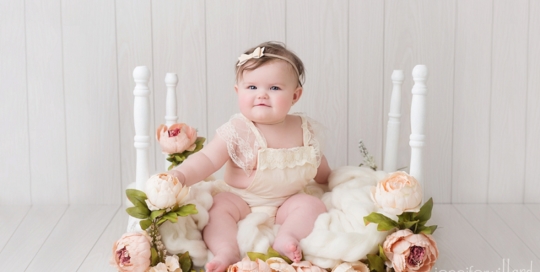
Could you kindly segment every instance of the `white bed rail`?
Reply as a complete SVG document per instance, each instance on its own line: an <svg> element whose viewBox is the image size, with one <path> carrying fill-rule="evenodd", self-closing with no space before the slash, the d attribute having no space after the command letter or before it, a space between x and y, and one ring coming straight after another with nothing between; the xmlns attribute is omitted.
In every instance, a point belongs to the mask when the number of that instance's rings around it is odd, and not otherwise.
<svg viewBox="0 0 540 272"><path fill-rule="evenodd" d="M165 84L167 89L165 105L166 106L165 123L166 126L169 127L174 124L178 121L177 111L176 94L176 88L178 83L178 79L177 74L173 73L167 73L165 77ZM167 156L168 155L164 155L164 168L166 172L171 163L166 160Z"/></svg>
<svg viewBox="0 0 540 272"><path fill-rule="evenodd" d="M383 169L386 172L393 172L397 170L397 160L399 140L400 123L401 111L401 87L404 80L404 74L402 70L394 70L391 78L393 83L393 87L391 95L390 108L389 117L387 127L387 133L385 149Z"/></svg>
<svg viewBox="0 0 540 272"><path fill-rule="evenodd" d="M425 131L426 105L426 97L427 91L426 82L428 75L428 71L426 65L416 65L412 72L414 83L412 90L412 97L410 117L411 119L411 131L409 144L411 148L410 169L409 174L415 177L424 189L423 174L423 148L425 140L424 129Z"/></svg>
<svg viewBox="0 0 540 272"><path fill-rule="evenodd" d="M134 96L134 121L135 129L134 146L136 149L136 175L135 179L136 185L136 189L140 190L144 190L145 183L149 176L149 153L148 153L150 142L149 132L150 130L150 104L149 99L150 91L148 87L148 83L150 76L150 70L145 66L137 66L133 72L133 77L136 84L133 92Z"/></svg>

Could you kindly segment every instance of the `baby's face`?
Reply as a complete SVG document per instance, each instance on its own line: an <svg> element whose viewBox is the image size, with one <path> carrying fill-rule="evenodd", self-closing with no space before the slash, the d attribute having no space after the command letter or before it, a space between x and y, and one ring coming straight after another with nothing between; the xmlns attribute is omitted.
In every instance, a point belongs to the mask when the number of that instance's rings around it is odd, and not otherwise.
<svg viewBox="0 0 540 272"><path fill-rule="evenodd" d="M241 113L250 120L256 123L267 124L274 124L282 122L285 118L293 104L299 99L302 93L302 88L298 84L298 77L290 64L282 60L275 60L250 71L244 71L235 88L238 95L238 100Z"/></svg>

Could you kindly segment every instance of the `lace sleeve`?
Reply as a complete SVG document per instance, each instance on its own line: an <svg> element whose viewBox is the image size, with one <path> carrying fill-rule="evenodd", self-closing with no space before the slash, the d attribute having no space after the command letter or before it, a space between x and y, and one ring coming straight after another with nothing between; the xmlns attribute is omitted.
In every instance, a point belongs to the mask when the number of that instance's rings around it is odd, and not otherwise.
<svg viewBox="0 0 540 272"><path fill-rule="evenodd" d="M325 137L326 128L322 124L315 120L309 117L304 114L301 114L306 121L304 125L308 132L310 132L303 136L305 137L303 142L307 142L309 146L314 147L316 155L317 161L317 168L320 164L322 159L323 153L324 148L323 148Z"/></svg>
<svg viewBox="0 0 540 272"><path fill-rule="evenodd" d="M256 165L257 155L257 151L259 148L259 144L257 143L256 136L248 124L248 120L239 114L234 114L228 122L223 125L216 130L218 136L222 138L226 143L229 155L233 162L245 172L247 176L250 176Z"/></svg>

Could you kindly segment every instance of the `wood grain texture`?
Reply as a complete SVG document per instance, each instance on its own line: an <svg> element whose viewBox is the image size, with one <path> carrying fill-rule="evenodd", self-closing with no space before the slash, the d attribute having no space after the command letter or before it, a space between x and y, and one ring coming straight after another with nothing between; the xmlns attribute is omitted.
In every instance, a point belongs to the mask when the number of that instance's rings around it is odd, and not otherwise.
<svg viewBox="0 0 540 272"><path fill-rule="evenodd" d="M439 271L443 269L447 271L451 270L456 271L462 270L464 271L472 266L476 269L496 271L500 266L502 262L502 257L493 248L488 241L484 240L478 232L467 220L464 216L459 213L453 205L443 204L434 204L432 217L428 225L439 225L433 236L437 243L439 251L439 259L432 270Z"/></svg>
<svg viewBox="0 0 540 272"><path fill-rule="evenodd" d="M358 148L358 142L361 138L374 159L381 170L383 165L383 145L385 141L383 137L383 127L388 119L388 112L383 112L384 106L383 100L384 92L391 92L391 89L383 90L384 85L383 81L391 81L390 75L384 73L383 69L384 61L384 1L349 1L349 17L348 24L349 28L348 61L348 142L347 146L348 154L348 165L359 165L363 160Z"/></svg>
<svg viewBox="0 0 540 272"><path fill-rule="evenodd" d="M524 193L524 203L540 203L540 141L537 139L540 139L540 50L538 50L540 47L540 1L536 0L531 0L529 10L528 56L527 58L528 64L528 77L526 129L526 162Z"/></svg>
<svg viewBox="0 0 540 272"><path fill-rule="evenodd" d="M287 45L295 51L306 67L306 80L302 97L292 110L303 112L315 119L327 128L323 151L328 160L330 167L334 168L340 166L346 165L348 148L347 140L348 136L347 125L348 103L347 99L348 77L348 23L347 16L349 7L346 1L330 1L326 0L310 1L287 1Z"/></svg>
<svg viewBox="0 0 540 272"><path fill-rule="evenodd" d="M124 208L120 208L108 224L103 232L94 245L92 249L85 258L78 270L79 271L116 271L108 262L109 259L112 253L111 249L114 242L118 240L126 231L126 223L128 220L128 216Z"/></svg>
<svg viewBox="0 0 540 272"><path fill-rule="evenodd" d="M116 45L114 2L103 0L99 1L87 0L74 2L62 2L62 13L64 62L64 80L66 111L67 147L69 191L69 204L104 204L121 203L121 183L119 118Z"/></svg>
<svg viewBox="0 0 540 272"><path fill-rule="evenodd" d="M453 82L454 48L455 14L455 1L385 1L385 28L384 75L391 75L393 69L404 69L405 77L402 96L401 138L397 167L407 167L410 159L410 149L408 142L410 131L410 119L409 110L411 103L411 96L410 91L413 85L411 73L414 66L418 64L425 64L429 72L427 83L427 99L424 158L424 163L425 198L433 197L435 202L446 203L451 201L452 124L453 112ZM389 112L389 98L390 92L386 92L384 98L384 112ZM384 81L384 90L391 90L392 81Z"/></svg>
<svg viewBox="0 0 540 272"><path fill-rule="evenodd" d="M117 30L116 41L118 68L118 86L120 129L121 163L122 185L122 193L130 183L135 182L135 164L136 154L134 146L134 137L135 133L133 115L134 99L133 90L135 86L133 78L133 71L136 66L147 66L150 70L153 64L152 51L152 8L150 0L142 1L117 0L115 8L116 12L116 28ZM150 118L149 137L150 135L149 158L149 169L150 173L155 172L155 158L153 150L156 143L154 139L154 118ZM153 89L152 89L149 97L151 106L153 103ZM153 86L154 79L151 74L149 86Z"/></svg>
<svg viewBox="0 0 540 272"><path fill-rule="evenodd" d="M529 250L538 258L540 258L540 235L538 235L538 229L540 229L540 219L524 205L520 204L492 204L491 207L514 232L527 247L522 247L522 250Z"/></svg>
<svg viewBox="0 0 540 272"><path fill-rule="evenodd" d="M456 208L476 230L481 237L491 245L494 249L502 258L510 260L509 266L514 269L522 269L529 266L531 261L536 264L540 263L540 259L527 249L527 245L521 240L519 236L514 233L513 229L506 224L493 209L490 205L482 204L462 204L460 205L454 205Z"/></svg>
<svg viewBox="0 0 540 272"><path fill-rule="evenodd" d="M491 66L492 59L491 54L492 4L492 0L474 1L458 0L457 7L455 50L455 79L453 117L452 181L452 203L487 203L489 172L490 107L489 98L491 94L491 69L487 68Z"/></svg>
<svg viewBox="0 0 540 272"><path fill-rule="evenodd" d="M164 124L165 108L166 86L164 81L166 73L170 72L178 74L178 86L176 92L178 112L178 122L185 123L197 128L199 136L207 135L206 120L206 69L205 34L205 1L152 1L152 31L153 59L154 63L152 71L154 80L154 119L155 127L150 130L154 132L160 124ZM158 145L155 150L156 166L156 171L164 171L164 157Z"/></svg>
<svg viewBox="0 0 540 272"><path fill-rule="evenodd" d="M68 194L65 110L63 80L63 63L61 13L61 0L47 2L32 0L26 2L26 23L28 91L29 139L30 148L31 180L32 204L68 204Z"/></svg>
<svg viewBox="0 0 540 272"><path fill-rule="evenodd" d="M0 218L5 218L10 220L3 220L0 226L0 255L2 252L4 247L10 240L13 235L16 231L19 225L24 219L24 218L30 209L30 206L22 205L15 206L3 206L0 210Z"/></svg>
<svg viewBox="0 0 540 272"><path fill-rule="evenodd" d="M76 271L90 251L118 210L118 205L71 205L64 214L32 260L25 271Z"/></svg>
<svg viewBox="0 0 540 272"><path fill-rule="evenodd" d="M67 205L40 205L38 206L33 206L28 212L0 254L0 270L5 271L22 271L27 267L62 217L67 208Z"/></svg>
<svg viewBox="0 0 540 272"><path fill-rule="evenodd" d="M0 81L3 87L1 92L2 96L0 100L0 145L0 152L3 156L0 160L0 186L4 189L0 190L0 205L31 205L30 159L29 140L26 62L25 13L24 2L20 1L1 0L0 7L2 14L0 18Z"/></svg>
<svg viewBox="0 0 540 272"><path fill-rule="evenodd" d="M490 122L490 168L488 198L489 203L522 203L525 177L525 157L527 73L528 1L524 0L510 2L494 0L492 63L492 84Z"/></svg>

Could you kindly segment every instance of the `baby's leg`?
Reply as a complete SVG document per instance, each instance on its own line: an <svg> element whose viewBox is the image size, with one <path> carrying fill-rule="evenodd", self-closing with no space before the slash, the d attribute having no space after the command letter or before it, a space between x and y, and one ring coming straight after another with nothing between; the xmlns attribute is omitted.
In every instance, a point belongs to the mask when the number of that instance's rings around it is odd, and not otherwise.
<svg viewBox="0 0 540 272"><path fill-rule="evenodd" d="M282 206L278 209L276 217L276 223L281 225L281 226L273 244L273 248L293 261L296 262L300 261L302 257L299 245L299 241L309 235L313 229L314 223L319 214L326 212L326 208L323 202L319 199L313 196L304 194L298 194L293 196L292 196L284 202Z"/></svg>
<svg viewBox="0 0 540 272"><path fill-rule="evenodd" d="M206 272L221 272L226 270L228 266L241 260L241 258L237 242L237 233L238 231L237 222L245 217L251 211L246 202L239 197L231 193L225 192L215 195L213 205L209 211L209 222L203 230L203 238L206 244L215 257L210 262L206 264Z"/></svg>

